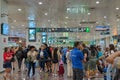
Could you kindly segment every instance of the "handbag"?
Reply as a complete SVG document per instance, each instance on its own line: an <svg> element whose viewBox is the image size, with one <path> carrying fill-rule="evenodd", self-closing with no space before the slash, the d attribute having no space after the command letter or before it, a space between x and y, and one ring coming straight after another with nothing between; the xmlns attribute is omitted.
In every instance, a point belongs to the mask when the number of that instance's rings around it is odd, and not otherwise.
<svg viewBox="0 0 120 80"><path fill-rule="evenodd" d="M31 60L31 56L29 56L28 58L27 56L26 62L30 62Z"/></svg>

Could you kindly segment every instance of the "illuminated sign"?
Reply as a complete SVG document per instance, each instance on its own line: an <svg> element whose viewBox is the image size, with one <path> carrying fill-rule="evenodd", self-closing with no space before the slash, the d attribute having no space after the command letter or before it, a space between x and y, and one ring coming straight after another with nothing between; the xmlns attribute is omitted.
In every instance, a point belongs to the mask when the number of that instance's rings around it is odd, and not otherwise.
<svg viewBox="0 0 120 80"><path fill-rule="evenodd" d="M89 11L88 6L84 5L82 5L78 7L68 7L67 9L67 13L82 13L82 14L90 12Z"/></svg>
<svg viewBox="0 0 120 80"><path fill-rule="evenodd" d="M36 28L36 32L90 32L90 28L88 27L83 27L79 28Z"/></svg>

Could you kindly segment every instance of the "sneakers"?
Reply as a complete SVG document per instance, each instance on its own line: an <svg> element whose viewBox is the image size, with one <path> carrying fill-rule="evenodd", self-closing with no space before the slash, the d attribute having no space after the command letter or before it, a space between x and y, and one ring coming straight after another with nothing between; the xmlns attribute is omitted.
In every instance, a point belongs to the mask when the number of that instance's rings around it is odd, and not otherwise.
<svg viewBox="0 0 120 80"><path fill-rule="evenodd" d="M52 74L53 77L57 77L59 75L57 74Z"/></svg>

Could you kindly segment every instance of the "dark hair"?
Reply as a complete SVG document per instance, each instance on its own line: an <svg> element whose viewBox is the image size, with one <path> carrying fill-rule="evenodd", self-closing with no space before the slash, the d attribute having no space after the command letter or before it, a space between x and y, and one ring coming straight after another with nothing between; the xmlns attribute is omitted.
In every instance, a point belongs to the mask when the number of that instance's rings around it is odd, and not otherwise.
<svg viewBox="0 0 120 80"><path fill-rule="evenodd" d="M24 49L21 47L20 46L18 50L21 51Z"/></svg>
<svg viewBox="0 0 120 80"><path fill-rule="evenodd" d="M86 45L83 43L82 44L82 45L85 49Z"/></svg>
<svg viewBox="0 0 120 80"><path fill-rule="evenodd" d="M96 48L99 50L97 51L101 51L101 48L100 47Z"/></svg>
<svg viewBox="0 0 120 80"><path fill-rule="evenodd" d="M9 47L5 47L4 50L4 52L7 52L8 48Z"/></svg>
<svg viewBox="0 0 120 80"><path fill-rule="evenodd" d="M110 44L109 46L110 50L115 50L115 48L114 44Z"/></svg>
<svg viewBox="0 0 120 80"><path fill-rule="evenodd" d="M42 43L47 47L49 46L45 43Z"/></svg>
<svg viewBox="0 0 120 80"><path fill-rule="evenodd" d="M55 47L54 52L53 54L57 54L58 48L56 48Z"/></svg>
<svg viewBox="0 0 120 80"><path fill-rule="evenodd" d="M78 42L74 42L74 47L76 47L81 43L77 41Z"/></svg>
<svg viewBox="0 0 120 80"><path fill-rule="evenodd" d="M36 47L34 46L30 46L30 50Z"/></svg>

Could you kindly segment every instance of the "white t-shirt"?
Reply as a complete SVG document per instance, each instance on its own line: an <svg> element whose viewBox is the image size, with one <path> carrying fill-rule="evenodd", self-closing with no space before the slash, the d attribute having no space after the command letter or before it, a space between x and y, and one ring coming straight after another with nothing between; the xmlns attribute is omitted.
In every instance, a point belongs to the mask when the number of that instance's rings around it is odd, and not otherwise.
<svg viewBox="0 0 120 80"><path fill-rule="evenodd" d="M44 56L44 54L42 50L40 53L40 57L43 58Z"/></svg>

